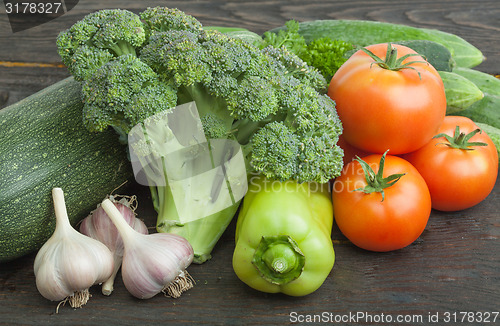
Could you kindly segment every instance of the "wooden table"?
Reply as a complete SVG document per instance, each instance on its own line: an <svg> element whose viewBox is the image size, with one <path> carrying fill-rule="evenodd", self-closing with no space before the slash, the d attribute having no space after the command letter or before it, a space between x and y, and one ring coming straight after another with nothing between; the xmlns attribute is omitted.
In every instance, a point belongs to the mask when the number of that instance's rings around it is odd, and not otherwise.
<svg viewBox="0 0 500 326"><path fill-rule="evenodd" d="M234 222L227 230L213 252L213 259L202 265L191 265L189 271L198 285L176 300L159 295L149 300L141 301L130 296L118 277L113 295L105 298L97 287L91 289L92 299L81 309L63 308L55 315L56 303L47 301L37 293L32 269L34 254L0 266L0 325L144 325L163 322L184 324L191 323L243 325L250 324L288 324L313 319L340 325L374 324L381 325L482 324L466 322L470 316L461 312L482 313L500 312L500 204L500 180L487 199L475 207L456 213L433 212L427 227L421 237L409 247L391 253L373 253L358 249L343 237L335 225L332 237L336 252L336 262L332 272L321 288L309 296L297 298L254 291L238 280L232 269L231 260L234 244ZM63 16L46 24L13 34L2 6L0 13L0 107L11 104L69 75L56 54L55 38L59 31L68 27L89 12L104 8L127 8L138 13L148 6L164 5L178 8L198 18L204 25L241 26L259 33L284 24L289 18L301 21L317 19L363 19L406 24L419 27L435 28L461 36L482 50L488 59L476 69L493 74L500 74L500 4L498 0L482 1L364 1L360 0L338 1L301 0L239 1L204 1L194 0L172 1L138 1L118 0L108 1L80 0L76 7ZM152 227L155 219L147 189L135 186L128 190L139 194L141 217ZM398 322L399 317L411 323ZM437 316L440 323L432 323ZM500 315L495 322L500 323Z"/></svg>

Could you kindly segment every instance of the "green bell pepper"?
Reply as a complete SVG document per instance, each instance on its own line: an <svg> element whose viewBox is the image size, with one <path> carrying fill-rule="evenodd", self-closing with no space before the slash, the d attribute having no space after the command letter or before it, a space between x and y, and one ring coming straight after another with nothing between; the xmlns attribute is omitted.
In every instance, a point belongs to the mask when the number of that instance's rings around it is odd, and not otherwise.
<svg viewBox="0 0 500 326"><path fill-rule="evenodd" d="M333 268L335 257L331 236L333 213L331 195L327 184L307 183L298 184L292 181L278 182L260 176L250 179L248 191L238 216L235 238L236 244L233 256L233 268L238 278L249 286L262 292L275 293L279 292L292 296L302 296L312 293L321 286Z"/></svg>

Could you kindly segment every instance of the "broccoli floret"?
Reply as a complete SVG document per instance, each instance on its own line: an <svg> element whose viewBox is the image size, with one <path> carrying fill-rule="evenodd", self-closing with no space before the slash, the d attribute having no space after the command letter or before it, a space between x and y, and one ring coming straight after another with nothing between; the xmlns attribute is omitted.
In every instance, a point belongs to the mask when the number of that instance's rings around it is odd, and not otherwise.
<svg viewBox="0 0 500 326"><path fill-rule="evenodd" d="M90 77L94 71L107 62L118 56L129 54L136 55L137 49L141 47L145 40L145 33L144 26L139 16L127 10L117 9L109 9L95 12L86 16L68 29L63 31L58 35L57 42L58 52L63 62L68 68L71 74L78 80L84 80Z"/></svg>
<svg viewBox="0 0 500 326"><path fill-rule="evenodd" d="M147 37L156 32L170 31L175 30L190 30L197 31L201 29L202 27L201 23L193 17L175 8L157 7L149 8L140 14L141 19L145 22L145 28Z"/></svg>
<svg viewBox="0 0 500 326"><path fill-rule="evenodd" d="M324 77L317 69L312 66L310 66L298 56L290 51L286 47L277 48L270 46L263 48L262 51L274 60L274 64L284 76L291 76L303 84L309 85L319 92L325 92L327 83Z"/></svg>
<svg viewBox="0 0 500 326"><path fill-rule="evenodd" d="M83 113L85 126L92 131L102 131L111 126L122 136L126 136L130 129L150 116L175 106L177 102L176 89L160 81L154 71L143 62L133 55L129 54L120 57L103 65L88 79L82 84L82 96L84 104Z"/></svg>
<svg viewBox="0 0 500 326"><path fill-rule="evenodd" d="M300 153L299 149L300 139L291 129L282 122L274 121L259 129L252 138L252 146L251 153L252 165L256 172L260 172L269 178L275 178L283 180L290 179L297 174L297 161ZM272 173L268 172L270 167L272 167Z"/></svg>

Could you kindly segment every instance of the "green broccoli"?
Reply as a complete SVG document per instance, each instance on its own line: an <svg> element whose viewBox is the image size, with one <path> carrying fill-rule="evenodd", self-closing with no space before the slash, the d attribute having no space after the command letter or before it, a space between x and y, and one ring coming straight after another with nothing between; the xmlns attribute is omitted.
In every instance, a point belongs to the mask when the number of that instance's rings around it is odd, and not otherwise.
<svg viewBox="0 0 500 326"><path fill-rule="evenodd" d="M116 60L108 62L98 69L82 85L82 97L84 104L83 110L84 124L90 131L97 132L103 131L112 126L124 140L131 128L150 116L176 106L177 98L175 89L160 81L156 73L147 65L132 54L119 56Z"/></svg>
<svg viewBox="0 0 500 326"><path fill-rule="evenodd" d="M196 19L175 9L149 8L140 15L146 37L133 53L117 53L106 49L111 57L90 56L82 61L86 66L97 67L91 74L81 74L83 81L84 123L90 130L99 131L111 126L124 137L135 126L158 113L171 111L171 107L195 102L204 133L210 145L216 138L235 140L241 145L249 172L261 173L270 178L282 180L294 179L300 182L327 182L341 173L343 152L336 144L342 129L333 101L325 95L326 82L321 73L284 48L267 47L260 49L240 39L234 38L214 30L204 30ZM195 250L195 261L200 263L209 258L212 249L238 208L239 201L219 212L202 219L181 223L173 201L174 191L169 186L169 180L152 180L151 193L158 213L157 228L159 232L175 232L187 238ZM212 179L213 190L209 198L201 199L209 205L216 205L221 180ZM87 34L88 24L76 24L70 29L76 36L78 27ZM208 145L212 162L222 161L220 156ZM163 135L166 130L148 130L151 139L158 138L153 133ZM121 39L124 32L120 30L119 37L106 36L106 39ZM156 166L157 171L168 170L163 166ZM159 165L165 164L165 160L158 160ZM79 69L69 69L74 73Z"/></svg>
<svg viewBox="0 0 500 326"><path fill-rule="evenodd" d="M117 9L109 9L95 12L86 16L68 29L60 32L57 38L57 42L58 52L61 57L62 61L76 80L84 80L88 78L100 67L107 62L118 56L126 54L131 54L136 55L136 50L142 46L145 40L145 33L144 26L139 16L127 10Z"/></svg>

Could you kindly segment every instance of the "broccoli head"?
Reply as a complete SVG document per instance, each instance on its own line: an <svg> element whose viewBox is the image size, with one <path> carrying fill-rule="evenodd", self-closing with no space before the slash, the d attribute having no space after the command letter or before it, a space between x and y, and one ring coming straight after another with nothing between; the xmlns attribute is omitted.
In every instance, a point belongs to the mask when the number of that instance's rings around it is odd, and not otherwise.
<svg viewBox="0 0 500 326"><path fill-rule="evenodd" d="M195 102L207 138L228 138L237 140L244 148L250 168L276 180L294 179L300 182L326 182L341 172L342 153L336 144L342 129L332 100L325 95L327 83L320 72L283 47L277 48L270 46L261 49L244 41L213 30L204 30L196 19L176 9L158 7L149 8L138 16L126 11L101 11L88 16L69 29L73 42L80 39L76 53L87 58L78 61L88 71L87 67L100 66L87 77L83 85L84 115L85 124L90 130L99 131L111 126L124 136L135 125L158 112L184 103ZM129 28L118 32L118 22L131 21ZM140 47L140 51L126 50ZM69 38L60 37L60 43Z"/></svg>
<svg viewBox="0 0 500 326"><path fill-rule="evenodd" d="M78 80L84 80L90 77L94 71L107 62L118 56L129 54L136 55L136 50L142 46L145 40L145 33L144 26L139 16L127 10L117 9L108 9L95 12L86 16L68 29L61 32L57 38L58 53L72 75Z"/></svg>

